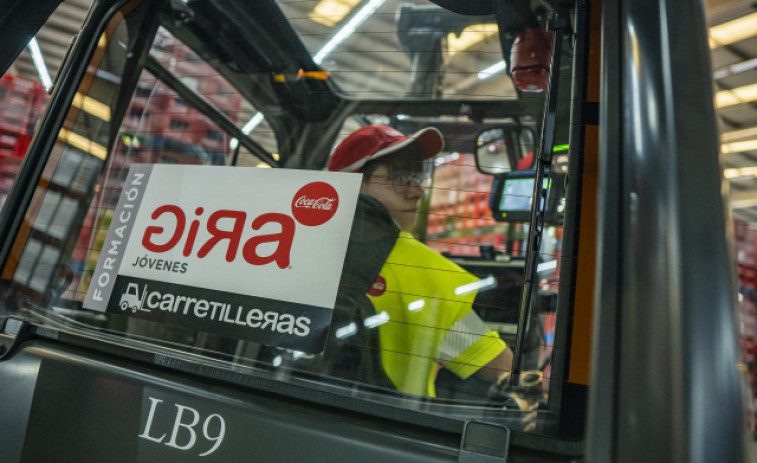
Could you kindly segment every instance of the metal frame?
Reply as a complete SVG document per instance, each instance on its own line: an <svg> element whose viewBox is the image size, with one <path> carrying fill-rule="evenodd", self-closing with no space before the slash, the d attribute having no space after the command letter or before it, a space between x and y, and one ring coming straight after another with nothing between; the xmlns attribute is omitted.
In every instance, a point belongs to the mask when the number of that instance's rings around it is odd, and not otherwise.
<svg viewBox="0 0 757 463"><path fill-rule="evenodd" d="M128 0L100 1L93 6L77 39L77 43L62 65L60 73L57 77L52 97L37 129L21 168L14 183L14 187L10 192L0 216L0 237L15 237L24 217L24 213L30 202L56 138L45 134L57 134L63 122L82 76L85 72L91 56L97 45L97 39L105 27L105 18L111 17L114 11ZM0 245L0 262L6 262L15 241L6 238Z"/></svg>
<svg viewBox="0 0 757 463"><path fill-rule="evenodd" d="M22 0L15 0L2 3L0 14L0 26L6 35L0 50L0 75L4 74L8 67L21 52L36 32L57 7L61 0L41 0L35 3L33 8L29 8L26 2Z"/></svg>
<svg viewBox="0 0 757 463"><path fill-rule="evenodd" d="M606 2L604 13L603 102L601 122L600 235L598 254L594 356L590 417L588 458L592 461L690 461L744 461L742 405L737 363L734 270L718 155L718 142L703 5L693 0Z"/></svg>
<svg viewBox="0 0 757 463"><path fill-rule="evenodd" d="M515 385L519 383L521 368L521 356L527 328L532 309L531 304L533 294L537 287L537 269L539 252L541 245L545 214L547 207L548 191L543 185L543 178L550 178L555 131L558 100L559 81L561 76L560 67L562 52L563 42L568 24L567 17L567 10L552 10L553 15L550 21L553 38L549 85L547 92L542 127L541 145L535 169L534 190L533 196L535 200L532 207L524 275L524 286L523 295L519 311L516 340L513 350L513 360L511 369L510 384Z"/></svg>
<svg viewBox="0 0 757 463"><path fill-rule="evenodd" d="M559 414L561 431L574 436L583 436L583 426L575 430L575 423L585 423L585 391L581 391L580 401L567 381L569 367L572 320L576 295L576 283L578 268L579 235L582 213L582 189L584 162L584 134L586 121L583 112L586 97L587 65L589 48L590 18L589 0L578 0L575 5L581 12L575 19L575 33L571 98L573 105L570 118L569 155L567 182L565 195L566 201L563 228L563 246L561 251L560 290L557 303L555 333L551 364L552 379L549 385L549 408ZM569 416L571 412L581 413L580 417ZM584 243L583 246L593 246L593 243Z"/></svg>

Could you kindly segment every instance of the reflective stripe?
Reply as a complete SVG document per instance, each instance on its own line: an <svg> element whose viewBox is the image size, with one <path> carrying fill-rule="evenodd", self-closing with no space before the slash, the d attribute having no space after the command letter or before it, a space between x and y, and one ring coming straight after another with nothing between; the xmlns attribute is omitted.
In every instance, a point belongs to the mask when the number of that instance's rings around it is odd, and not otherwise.
<svg viewBox="0 0 757 463"><path fill-rule="evenodd" d="M489 330L484 323L475 312L471 311L458 320L451 328L440 344L437 354L437 360L444 365L448 362L453 360L469 348L483 336L485 336Z"/></svg>

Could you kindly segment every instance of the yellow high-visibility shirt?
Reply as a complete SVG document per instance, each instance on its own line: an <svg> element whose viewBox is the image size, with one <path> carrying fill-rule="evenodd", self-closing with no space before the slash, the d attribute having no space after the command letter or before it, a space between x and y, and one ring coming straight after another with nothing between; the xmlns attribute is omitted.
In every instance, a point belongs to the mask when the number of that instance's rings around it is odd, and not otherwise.
<svg viewBox="0 0 757 463"><path fill-rule="evenodd" d="M413 237L410 233L402 232L381 271L380 275L369 294L377 315L366 322L366 326L378 325L381 347L381 358L384 369L399 391L435 397L434 382L439 363L462 379L467 378L502 352L506 346L497 333L488 329L471 307L476 294L475 290L466 290L465 286L480 280Z"/></svg>

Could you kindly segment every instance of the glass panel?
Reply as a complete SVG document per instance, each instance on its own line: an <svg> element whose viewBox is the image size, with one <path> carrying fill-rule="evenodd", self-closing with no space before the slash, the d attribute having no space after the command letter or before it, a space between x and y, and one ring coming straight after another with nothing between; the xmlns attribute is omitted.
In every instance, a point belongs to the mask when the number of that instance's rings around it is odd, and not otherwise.
<svg viewBox="0 0 757 463"><path fill-rule="evenodd" d="M395 98L407 95L452 98L511 99L517 96L511 80L505 75L502 50L494 15L460 15L440 9L428 1L418 0L374 0L367 2L343 2L320 0L280 1L282 10L317 63L330 73L334 83L342 93L351 98Z"/></svg>
<svg viewBox="0 0 757 463"><path fill-rule="evenodd" d="M20 284L27 286L36 262L36 257L41 254L42 248L42 244L36 240L29 240L24 250L17 268L13 276L14 281Z"/></svg>
<svg viewBox="0 0 757 463"><path fill-rule="evenodd" d="M562 233L560 216L550 223L544 233L539 272L540 282L527 334L524 367L535 372L513 388L507 378L522 292L528 224L496 221L488 205L499 178L478 172L474 155L478 132L502 125L541 133L540 110L509 109L501 100L518 98L508 74L478 76L478 71L503 57L496 31L482 26L480 39L454 53L444 47L444 79L432 82L414 77L410 62L395 39L394 14L400 5L388 0L360 29L360 47L347 44L322 62L333 78L300 76L294 81L269 69L290 50L260 50L259 38L229 47L222 37L210 41L199 23L168 20L152 29L143 17L150 2L110 21L62 128L2 275L13 284L14 299L0 310L22 312L34 321L178 358L199 360L240 372L459 419L483 419L530 431L548 432L553 414L546 407ZM131 169L137 165L174 165L268 167L268 157L291 169L308 168L313 176L327 166L330 148L342 146L353 132L375 124L400 147L419 148L421 141L404 137L435 126L444 141L421 159L410 151L364 167L362 188L344 266L324 354L307 354L299 350L244 340L232 335L138 318L126 312L94 314L81 308L100 258L112 252L105 242ZM313 35L302 10L313 2L287 2L282 5L306 46L315 53L327 34ZM530 168L540 141L521 137L512 142L505 165L523 170ZM395 98L397 103L362 112L361 102L326 98L334 85L349 96ZM468 103L422 109L415 96L471 99ZM213 2L172 2L161 18L171 18L170 8L217 8ZM311 105L321 97L336 104L321 118ZM281 192L274 187L249 202L268 203ZM136 76L127 74L136 60L146 65ZM452 38L446 33L434 42L449 48ZM540 104L544 93L522 97ZM245 50L272 54L261 57L244 55ZM139 292L128 290L122 293L139 301ZM220 273L205 285L230 277ZM567 111L560 111L561 123L567 126ZM149 38L146 53L136 47ZM306 299L299 287L286 288ZM444 20L463 21L455 14ZM257 7L247 5L251 18Z"/></svg>
<svg viewBox="0 0 757 463"><path fill-rule="evenodd" d="M0 77L0 211L3 206L20 169L21 163L28 149L36 127L49 100L48 92L51 88L68 47L87 15L89 4L72 4L68 2L58 8L11 64L6 73ZM64 15L67 19L63 22L54 19ZM33 53L37 48L40 53Z"/></svg>

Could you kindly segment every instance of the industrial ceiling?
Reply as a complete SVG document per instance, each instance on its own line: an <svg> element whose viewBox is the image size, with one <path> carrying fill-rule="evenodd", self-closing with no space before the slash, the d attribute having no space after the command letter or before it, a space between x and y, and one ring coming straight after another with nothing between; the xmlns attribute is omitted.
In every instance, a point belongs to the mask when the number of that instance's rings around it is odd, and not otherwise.
<svg viewBox="0 0 757 463"><path fill-rule="evenodd" d="M707 17L711 40L714 89L716 93L716 105L721 121L723 168L730 185L730 199L734 217L750 222L757 222L757 4L752 0L707 0ZM35 37L50 77L54 79L70 43L83 23L92 0L67 0L62 2L52 17ZM282 1L278 2L289 18L302 18L295 26L303 37L307 48L315 52L326 42L332 26L311 20L312 12L318 5L318 1ZM381 50L381 44L368 34L355 35L354 40L364 43L344 44L366 52L365 60L383 60L384 70L399 65L400 61L390 53L371 55L369 51ZM34 79L45 79L38 71L32 59L32 47L28 47L12 66L10 72ZM456 81L448 91L452 93L466 91L470 82ZM392 12L387 10L384 15L376 14L374 21L393 21ZM341 0L342 4L351 5L353 10L369 0ZM396 8L396 3L388 2L383 8ZM489 93L487 89L477 89L483 94ZM349 81L342 81L349 87ZM390 78L386 83L393 84Z"/></svg>

